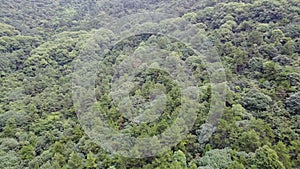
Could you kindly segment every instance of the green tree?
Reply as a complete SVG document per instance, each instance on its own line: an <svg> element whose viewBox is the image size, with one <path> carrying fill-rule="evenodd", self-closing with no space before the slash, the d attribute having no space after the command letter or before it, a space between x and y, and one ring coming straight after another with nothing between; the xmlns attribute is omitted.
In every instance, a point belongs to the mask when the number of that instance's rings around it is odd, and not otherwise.
<svg viewBox="0 0 300 169"><path fill-rule="evenodd" d="M17 126L15 118L12 118L8 119L5 126L3 130L4 137L14 137L16 128L17 128Z"/></svg>
<svg viewBox="0 0 300 169"><path fill-rule="evenodd" d="M248 43L251 45L257 44L258 45L262 44L263 40L263 36L261 32L257 31L254 31L250 33L248 37Z"/></svg>
<svg viewBox="0 0 300 169"><path fill-rule="evenodd" d="M28 144L29 145L25 145L21 148L20 153L20 155L21 159L26 160L30 160L34 158L35 156L35 149L32 145Z"/></svg>
<svg viewBox="0 0 300 169"><path fill-rule="evenodd" d="M291 159L293 159L293 166L300 166L300 143L299 139L297 140L291 141L291 145L289 146L289 150L291 155Z"/></svg>
<svg viewBox="0 0 300 169"><path fill-rule="evenodd" d="M90 169L96 169L97 167L96 158L95 158L93 153L91 152L89 152L87 156L87 168Z"/></svg>
<svg viewBox="0 0 300 169"><path fill-rule="evenodd" d="M285 169L285 168L281 162L279 160L277 153L272 149L268 146L264 145L266 146L264 146L260 148L255 152L254 161L254 165L259 169Z"/></svg>
<svg viewBox="0 0 300 169"><path fill-rule="evenodd" d="M173 159L177 162L179 163L182 168L186 168L187 167L186 158L185 154L180 150L179 150L175 152L173 156Z"/></svg>
<svg viewBox="0 0 300 169"><path fill-rule="evenodd" d="M263 63L263 69L264 77L269 80L275 80L278 75L279 72L281 67L278 63L271 61L267 61Z"/></svg>
<svg viewBox="0 0 300 169"><path fill-rule="evenodd" d="M57 169L55 168L54 167L51 163L52 162L48 161L44 163L40 168L41 169Z"/></svg>
<svg viewBox="0 0 300 169"><path fill-rule="evenodd" d="M21 163L22 159L20 159L17 153L13 151L11 151L7 152L0 149L0 168L3 169L14 168L12 169L22 168Z"/></svg>
<svg viewBox="0 0 300 169"><path fill-rule="evenodd" d="M281 161L286 168L292 168L292 164L290 158L289 151L285 144L281 141L280 141L274 146L274 150L277 152L279 160Z"/></svg>
<svg viewBox="0 0 300 169"><path fill-rule="evenodd" d="M63 147L62 143L58 142L56 142L55 141L54 146L52 150L53 157L56 153L64 154L63 153Z"/></svg>
<svg viewBox="0 0 300 169"><path fill-rule="evenodd" d="M298 92L292 95L288 98L286 99L285 104L286 108L292 115L299 114L300 110L300 92Z"/></svg>
<svg viewBox="0 0 300 169"><path fill-rule="evenodd" d="M249 131L247 131L241 134L242 135L238 137L237 142L238 146L236 148L243 151L249 152L253 152L258 148L259 148L261 144L260 142L260 138L258 134L253 129Z"/></svg>
<svg viewBox="0 0 300 169"><path fill-rule="evenodd" d="M228 148L224 148L226 149L215 149L205 153L206 154L197 161L197 162L199 166L204 166L211 167L215 169L221 169L228 168L233 162L231 158L231 154L230 154L232 150Z"/></svg>
<svg viewBox="0 0 300 169"><path fill-rule="evenodd" d="M271 97L262 93L258 90L257 89L253 89L251 90L245 94L244 95L242 99L242 103L243 107L244 107L249 110L256 111L263 111L268 109L272 101Z"/></svg>
<svg viewBox="0 0 300 169"><path fill-rule="evenodd" d="M230 169L246 169L244 165L236 161L235 161L227 168Z"/></svg>
<svg viewBox="0 0 300 169"><path fill-rule="evenodd" d="M282 54L290 55L294 53L295 49L295 42L291 40L287 41L283 46L282 50Z"/></svg>
<svg viewBox="0 0 300 169"><path fill-rule="evenodd" d="M58 167L59 165L59 169L60 168L66 164L66 162L65 158L62 154L58 153L55 153L54 158L53 156L53 161Z"/></svg>
<svg viewBox="0 0 300 169"><path fill-rule="evenodd" d="M272 31L271 40L274 42L279 42L284 36L283 32L279 29L276 29Z"/></svg>
<svg viewBox="0 0 300 169"><path fill-rule="evenodd" d="M68 168L73 169L82 169L84 168L82 159L78 153L74 152L72 152L69 157L68 164Z"/></svg>

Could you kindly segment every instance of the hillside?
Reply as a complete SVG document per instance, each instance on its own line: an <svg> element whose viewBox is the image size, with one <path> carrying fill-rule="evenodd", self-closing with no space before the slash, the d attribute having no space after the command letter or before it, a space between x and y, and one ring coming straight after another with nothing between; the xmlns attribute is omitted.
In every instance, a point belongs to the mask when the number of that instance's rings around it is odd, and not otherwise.
<svg viewBox="0 0 300 169"><path fill-rule="evenodd" d="M300 0L221 0L205 1L125 0L69 0L30 1L8 0L0 2L0 169L91 169L95 168L112 169L188 169L206 168L221 169L292 169L300 168L300 112ZM121 138L119 132L127 136ZM103 125L102 118L108 123Z"/></svg>

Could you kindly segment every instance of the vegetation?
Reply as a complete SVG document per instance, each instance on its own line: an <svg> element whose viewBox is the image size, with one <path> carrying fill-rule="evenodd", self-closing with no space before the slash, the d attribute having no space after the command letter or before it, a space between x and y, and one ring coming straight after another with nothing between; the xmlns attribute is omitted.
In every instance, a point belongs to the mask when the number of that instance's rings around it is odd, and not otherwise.
<svg viewBox="0 0 300 169"><path fill-rule="evenodd" d="M38 168L45 169L94 169L98 168L123 169L128 168L163 169L167 168L186 169L208 168L221 169L291 169L300 167L299 113L300 107L300 0L217 0L203 1L127 0L100 1L94 0L81 0L19 1L7 0L0 3L0 143L0 169ZM171 126L178 114L181 101L180 96L181 89L167 73L156 69L159 63L152 64L150 69L136 75L134 81L139 82L130 93L131 97L142 102L139 98L150 98L149 93L154 92L158 89L165 92L166 108L157 121L139 124L132 122L123 114L131 109L124 105L121 110L111 103L109 82L113 80L113 67L136 52L142 55L147 54L149 50L146 46L156 45L159 49L172 51L177 62L184 60L192 67L192 72L199 87L199 106L190 108L197 110L197 119L186 137L182 138L179 134L183 129L175 128L171 139L180 139L179 143L162 154L156 156L138 159L123 157L119 155L112 155L86 134L84 128L78 120L72 98L72 80L75 61L86 48L87 39L94 38L96 42L111 39L112 32L103 28L109 21L136 13L142 13L148 10L171 14L173 18L162 21L169 29L184 21L198 28L203 36L207 37L216 48L226 72L227 83L225 108L216 128L208 128L207 131L214 131L210 139L202 139L199 134L208 116L212 98L212 86L206 66L192 49L177 40L158 34L143 34L130 37L119 42L107 52L100 65L103 72L98 73L95 87L98 106L112 128L129 131L132 136L141 137L158 135ZM148 23L148 25L139 25L135 30L155 28L155 24ZM153 146L145 143L142 151L151 152L148 148Z"/></svg>

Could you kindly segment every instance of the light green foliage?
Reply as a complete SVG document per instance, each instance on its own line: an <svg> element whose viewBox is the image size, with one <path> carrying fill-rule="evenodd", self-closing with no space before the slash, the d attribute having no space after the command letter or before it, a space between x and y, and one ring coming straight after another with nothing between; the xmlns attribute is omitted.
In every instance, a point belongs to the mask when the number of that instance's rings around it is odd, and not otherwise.
<svg viewBox="0 0 300 169"><path fill-rule="evenodd" d="M267 146L264 146L260 148L255 152L254 163L255 166L260 169L283 169L285 168L282 163L282 162L279 161L277 153L274 150Z"/></svg>
<svg viewBox="0 0 300 169"><path fill-rule="evenodd" d="M89 152L87 156L87 168L89 169L93 169L97 168L96 159L94 156L95 155L91 152Z"/></svg>
<svg viewBox="0 0 300 169"><path fill-rule="evenodd" d="M282 54L290 55L294 53L295 49L295 42L291 40L290 40L286 42L283 46Z"/></svg>
<svg viewBox="0 0 300 169"><path fill-rule="evenodd" d="M215 169L219 169L228 168L231 164L232 162L230 153L231 151L232 150L227 148L225 149L216 149L206 152L204 156L200 158L197 162L199 165L200 166L206 166L211 167Z"/></svg>
<svg viewBox="0 0 300 169"><path fill-rule="evenodd" d="M24 160L30 160L34 158L35 154L35 150L33 146L31 145L24 145L21 149L19 153L20 153L20 158Z"/></svg>
<svg viewBox="0 0 300 169"><path fill-rule="evenodd" d="M235 161L227 168L230 169L246 169L244 165L236 161Z"/></svg>
<svg viewBox="0 0 300 169"><path fill-rule="evenodd" d="M175 152L173 156L174 161L179 163L182 168L186 168L187 166L186 161L186 157L184 153L181 151L179 150Z"/></svg>
<svg viewBox="0 0 300 169"><path fill-rule="evenodd" d="M61 154L59 153L55 153L55 156L54 154L53 160L56 166L55 168L59 168L65 165L66 163L65 157Z"/></svg>
<svg viewBox="0 0 300 169"><path fill-rule="evenodd" d="M19 34L19 32L12 26L4 23L0 23L0 37L5 36L11 36Z"/></svg>
<svg viewBox="0 0 300 169"><path fill-rule="evenodd" d="M275 42L279 42L284 36L283 32L279 29L276 29L272 31L271 39Z"/></svg>
<svg viewBox="0 0 300 169"><path fill-rule="evenodd" d="M54 166L48 161L39 168L43 169L54 169Z"/></svg>
<svg viewBox="0 0 300 169"><path fill-rule="evenodd" d="M21 167L21 159L17 156L19 155L15 153L17 152L11 151L7 152L3 151L0 151L0 168L4 168L3 169L7 168L11 168L16 169Z"/></svg>
<svg viewBox="0 0 300 169"><path fill-rule="evenodd" d="M284 143L280 141L281 142L279 142L275 145L273 149L275 150L278 156L278 159L282 162L286 169L287 168L291 168L292 166L290 157L288 148L287 147Z"/></svg>

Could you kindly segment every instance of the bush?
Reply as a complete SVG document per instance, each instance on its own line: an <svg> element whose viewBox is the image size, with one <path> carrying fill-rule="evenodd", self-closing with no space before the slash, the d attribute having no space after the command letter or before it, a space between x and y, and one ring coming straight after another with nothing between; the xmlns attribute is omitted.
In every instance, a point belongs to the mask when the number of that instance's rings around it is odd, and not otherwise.
<svg viewBox="0 0 300 169"><path fill-rule="evenodd" d="M254 111L264 111L268 109L272 101L272 99L268 96L255 89L253 89L251 90L243 96L242 100L242 104L247 110Z"/></svg>
<svg viewBox="0 0 300 169"><path fill-rule="evenodd" d="M300 110L300 92L296 93L290 96L285 102L286 109L289 110L287 111L293 115L299 114Z"/></svg>

